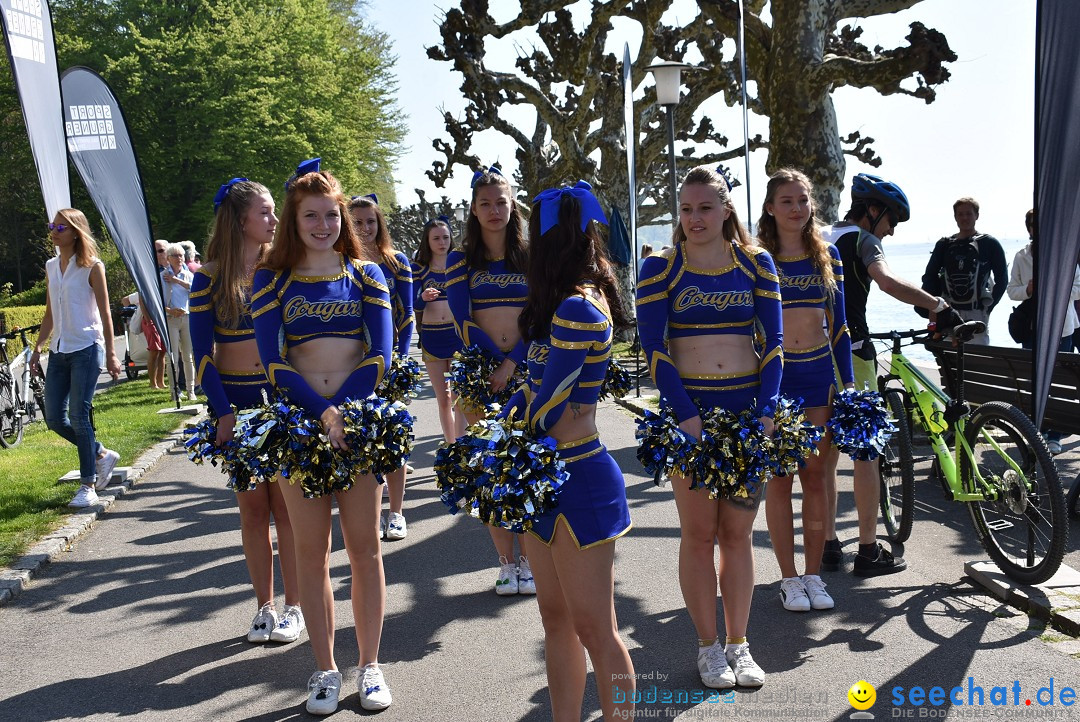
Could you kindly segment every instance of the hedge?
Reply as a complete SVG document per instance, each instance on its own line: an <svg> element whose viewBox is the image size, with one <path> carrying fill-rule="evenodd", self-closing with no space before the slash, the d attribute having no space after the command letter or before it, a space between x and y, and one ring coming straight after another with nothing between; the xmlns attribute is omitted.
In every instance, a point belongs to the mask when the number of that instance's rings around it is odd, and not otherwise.
<svg viewBox="0 0 1080 722"><path fill-rule="evenodd" d="M36 325L40 323L45 313L45 304L35 306L27 306L0 308L0 334L4 334L17 327L23 327ZM8 358L14 358L22 349L22 344L19 337L8 340ZM36 337L36 333L31 335L31 340Z"/></svg>

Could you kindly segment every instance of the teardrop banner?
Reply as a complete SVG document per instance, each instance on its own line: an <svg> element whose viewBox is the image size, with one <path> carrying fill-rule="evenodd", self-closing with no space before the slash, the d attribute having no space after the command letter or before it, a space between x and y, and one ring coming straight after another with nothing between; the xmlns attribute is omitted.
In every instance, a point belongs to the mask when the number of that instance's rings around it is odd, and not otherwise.
<svg viewBox="0 0 1080 722"><path fill-rule="evenodd" d="M155 255L151 224L137 159L120 105L108 84L94 70L76 65L61 74L63 98L63 123L70 157L112 237L144 303L143 309L160 333L171 358L171 351L164 311L163 296Z"/></svg>

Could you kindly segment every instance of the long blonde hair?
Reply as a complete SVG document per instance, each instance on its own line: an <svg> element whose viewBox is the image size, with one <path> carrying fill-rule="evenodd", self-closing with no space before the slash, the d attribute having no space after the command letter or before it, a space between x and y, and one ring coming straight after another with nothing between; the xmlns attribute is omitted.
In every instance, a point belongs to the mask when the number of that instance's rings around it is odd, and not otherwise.
<svg viewBox="0 0 1080 722"><path fill-rule="evenodd" d="M236 328L239 324L241 316L247 312L252 280L247 274L244 265L244 243L243 220L251 206L264 194L269 194L268 189L260 183L249 181L240 181L230 187L216 213L206 252L206 262L215 264L214 275L215 282L212 299L216 317L228 328ZM267 243L260 247L257 263L263 261L267 251Z"/></svg>
<svg viewBox="0 0 1080 722"><path fill-rule="evenodd" d="M761 246L776 258L779 252L779 233L775 218L767 212L767 205L773 203L779 188L784 185L797 182L803 185L811 199L811 213L802 230L802 239L805 252L810 256L813 267L821 275L825 288L832 292L837 288L828 243L821 234L819 221L816 216L816 205L812 202L813 185L808 176L798 170L791 168L783 168L774 173L769 179L757 228L758 240Z"/></svg>
<svg viewBox="0 0 1080 722"><path fill-rule="evenodd" d="M722 205L730 212L722 227L722 235L725 241L736 241L743 249L748 250L754 248L754 243L749 233L739 219L725 180L714 168L705 165L696 167L689 171L684 179L680 190L687 185L707 185L717 192ZM676 223L672 239L672 245L676 247L687 239L681 223Z"/></svg>
<svg viewBox="0 0 1080 722"><path fill-rule="evenodd" d="M90 230L88 221L81 211L72 208L60 209L57 213L65 220L74 233L75 239L74 253L77 265L81 267L89 267L98 261L99 257L98 245Z"/></svg>

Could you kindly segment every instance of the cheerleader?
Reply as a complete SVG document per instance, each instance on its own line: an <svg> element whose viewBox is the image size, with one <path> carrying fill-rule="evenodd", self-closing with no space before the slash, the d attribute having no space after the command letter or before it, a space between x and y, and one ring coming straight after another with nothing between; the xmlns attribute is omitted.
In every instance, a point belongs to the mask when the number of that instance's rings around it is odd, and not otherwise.
<svg viewBox="0 0 1080 722"><path fill-rule="evenodd" d="M601 207L584 181L574 187L545 191L535 199L530 221L530 254L527 273L529 296L518 323L524 339L531 340L528 355L528 383L506 406L516 415L523 415L534 435L554 437L569 476L561 491L556 508L537 517L523 541L536 578L537 598L545 632L545 657L553 720L579 720L587 676L584 649L593 663L604 719L633 717L634 667L619 634L614 607L614 542L631 528L622 473L599 439L596 422L596 404L611 355L613 327L632 324L619 297L616 280L592 221L607 222Z"/></svg>
<svg viewBox="0 0 1080 722"><path fill-rule="evenodd" d="M687 173L680 192L679 223L673 234L673 247L644 259L637 291L640 339L664 405L674 413L683 432L698 440L702 434L701 410L720 407L736 413L752 408L770 435L782 368L781 298L770 254L755 246L736 214L725 179L711 168L700 166ZM675 476L672 481L680 523L679 577L684 599L699 638L698 669L704 686L715 688L762 685L765 675L750 654L745 635L755 582L751 532L764 484L757 484L749 494L713 500L705 488L690 489L691 479ZM718 572L714 564L714 541L720 545L719 584L723 601L726 643L717 636L716 601ZM755 351L755 333L761 333L761 355Z"/></svg>
<svg viewBox="0 0 1080 722"><path fill-rule="evenodd" d="M346 201L334 176L305 163L289 184L273 247L255 274L251 308L260 355L270 383L321 423L332 448L347 450L341 404L347 400L370 397L384 374L392 348L392 322L389 294L379 265L361 260L364 251L347 216ZM300 598L306 613L310 643L319 669L310 677L307 710L313 714L329 714L336 711L342 678L334 658L334 600L329 571L332 507L335 502L351 569L351 591L361 673L359 681L360 705L369 711L389 707L392 697L377 663L385 603L385 582L378 531L382 488L370 474L337 481L330 479L304 486L279 480L293 526Z"/></svg>
<svg viewBox="0 0 1080 722"><path fill-rule="evenodd" d="M526 351L518 325L518 318L527 296L525 271L527 256L524 222L510 191L509 183L499 170L494 167L475 172L472 182L471 206L466 228L463 251L450 251L447 258L446 293L456 332L465 347L476 345L500 363L497 369L487 380L493 392L503 392L518 365L524 364ZM494 591L500 595L535 594L535 585L527 557L514 561L514 534L503 529L489 527L500 565ZM465 411L466 422L471 424L484 417L479 413Z"/></svg>
<svg viewBox="0 0 1080 722"><path fill-rule="evenodd" d="M447 386L446 375L450 370L450 362L454 353L463 347L456 333L445 290L446 262L452 243L448 219L441 217L429 221L424 225L416 261L413 265L414 284L417 290L414 306L423 360L437 401L441 426L445 441L449 443L464 434L465 420L463 414L453 409L454 396Z"/></svg>
<svg viewBox="0 0 1080 722"><path fill-rule="evenodd" d="M758 226L759 242L775 259L782 297L785 365L780 390L789 399L802 399L807 419L816 426L824 426L831 415L831 398L836 388L834 365L845 388L854 387L850 337L844 307L843 268L837 248L822 238L812 199L813 186L806 175L794 169L781 169L770 178ZM794 528L791 495L793 476L777 477L771 481L765 507L770 538L782 575L780 594L783 607L791 611L834 608L834 603L820 576L828 509L825 485L825 467L832 439L827 433L818 444L818 454L809 456L798 473L802 491L802 508L805 574L797 575L794 554Z"/></svg>
<svg viewBox="0 0 1080 722"><path fill-rule="evenodd" d="M383 272L389 292L393 314L395 345L396 354L403 357L408 356L414 327L413 304L413 282L411 264L404 254L394 250L384 217L375 195L357 196L351 199L348 206L351 219L359 237L366 259L374 260ZM407 526L402 511L405 486L406 469L404 465L399 469L386 473L385 478L389 495L389 511L387 516L380 515L380 530L388 541L404 539L407 534Z"/></svg>
<svg viewBox="0 0 1080 722"><path fill-rule="evenodd" d="M217 424L215 444L220 449L233 439L237 411L256 407L262 404L263 392L270 390L257 348L250 310L251 285L255 269L269 250L278 221L272 196L263 185L239 177L221 186L214 198L215 218L207 248L207 263L194 273L189 304L191 337L198 378ZM292 528L280 485L250 477L233 477L227 483L234 490L240 514L242 547L259 608L246 637L253 643L297 641L305 625L297 590ZM271 517L276 528L286 604L279 616L274 606L273 547L270 530Z"/></svg>

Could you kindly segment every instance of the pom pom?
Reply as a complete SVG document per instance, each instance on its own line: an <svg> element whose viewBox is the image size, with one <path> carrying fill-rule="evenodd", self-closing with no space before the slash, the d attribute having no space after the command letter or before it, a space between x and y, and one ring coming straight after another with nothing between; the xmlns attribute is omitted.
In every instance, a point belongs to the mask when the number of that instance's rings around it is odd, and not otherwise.
<svg viewBox="0 0 1080 722"><path fill-rule="evenodd" d="M679 428L674 416L670 410L665 408L660 415L645 409L644 415L636 420L637 428L635 435L638 442L637 458L647 471L653 475L658 485L662 485L663 481L674 475L688 477L692 473L687 463L691 448L696 442Z"/></svg>
<svg viewBox="0 0 1080 722"><path fill-rule="evenodd" d="M215 467L220 464L228 479L227 486L237 492L253 490L259 481L251 473L248 467L240 457L241 446L235 437L221 446L216 444L217 430L217 419L211 416L192 426L185 427L184 434L188 437L185 443L189 459L200 465L207 461Z"/></svg>
<svg viewBox="0 0 1080 722"><path fill-rule="evenodd" d="M420 364L414 359L408 356L395 354L390 367L384 376L382 382L376 392L377 396L392 401L407 403L419 395L422 385L422 372Z"/></svg>
<svg viewBox="0 0 1080 722"><path fill-rule="evenodd" d="M491 417L498 413L502 405L508 401L517 387L526 380L525 369L518 367L502 391L495 393L490 392L488 379L501 364L479 346L474 345L455 352L446 377L451 390L457 395L459 408L466 413Z"/></svg>
<svg viewBox="0 0 1080 722"><path fill-rule="evenodd" d="M411 455L414 420L403 403L380 398L376 396L354 401L349 399L340 407L344 418L345 440L349 447L347 455L354 474L384 474L402 467Z"/></svg>
<svg viewBox="0 0 1080 722"><path fill-rule="evenodd" d="M880 455L896 428L882 397L877 391L847 389L834 396L832 416L827 423L828 429L832 432L834 445L842 452L847 454L854 460L874 460Z"/></svg>
<svg viewBox="0 0 1080 722"><path fill-rule="evenodd" d="M825 430L808 422L801 405L801 399L796 401L781 396L774 411L774 432L771 441L771 452L773 473L778 476L791 476L803 466L810 455L818 453L817 445L823 436Z"/></svg>
<svg viewBox="0 0 1080 722"><path fill-rule="evenodd" d="M609 362L604 380L601 386L598 400L603 400L607 398L621 398L629 394L633 386L633 380L628 370L622 365L612 358Z"/></svg>
<svg viewBox="0 0 1080 722"><path fill-rule="evenodd" d="M559 457L554 440L549 437L537 439L529 432L526 422L484 419L470 426L464 435L452 443L442 445L436 453L435 473L442 500L453 514L465 507L485 523L519 533L531 528L533 520L556 506L558 494L569 476L564 463Z"/></svg>

